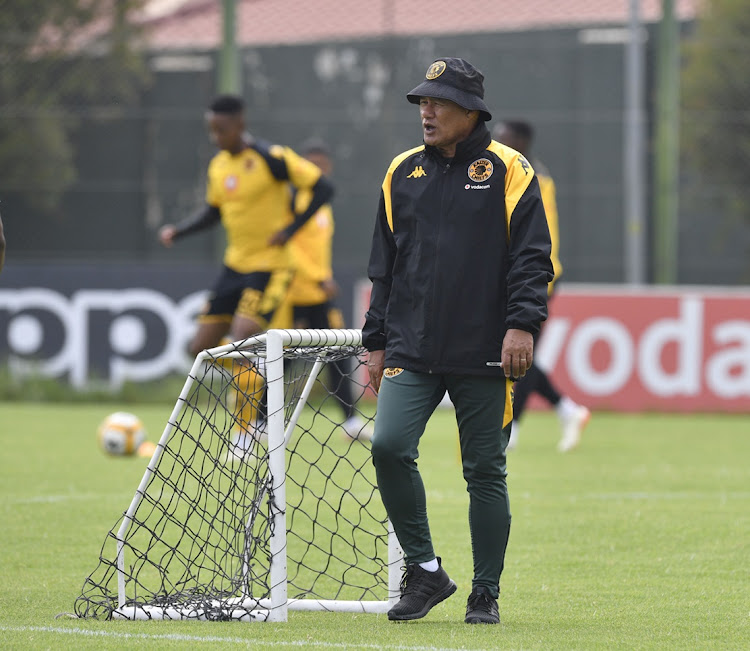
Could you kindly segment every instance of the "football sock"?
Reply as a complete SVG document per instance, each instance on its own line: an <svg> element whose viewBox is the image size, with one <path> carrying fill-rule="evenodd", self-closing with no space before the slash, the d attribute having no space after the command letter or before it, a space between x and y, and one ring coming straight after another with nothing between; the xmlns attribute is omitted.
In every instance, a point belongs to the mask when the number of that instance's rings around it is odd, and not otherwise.
<svg viewBox="0 0 750 651"><path fill-rule="evenodd" d="M565 420L573 416L580 406L565 395L560 400L555 407L556 413L561 420Z"/></svg>
<svg viewBox="0 0 750 651"><path fill-rule="evenodd" d="M265 388L265 382L263 377L254 366L242 366L234 379L237 387L237 397L236 406L237 421L242 431L247 431L256 424L259 419L259 407Z"/></svg>
<svg viewBox="0 0 750 651"><path fill-rule="evenodd" d="M436 558L427 562L419 563L420 567L430 572L436 572L439 568L439 564Z"/></svg>

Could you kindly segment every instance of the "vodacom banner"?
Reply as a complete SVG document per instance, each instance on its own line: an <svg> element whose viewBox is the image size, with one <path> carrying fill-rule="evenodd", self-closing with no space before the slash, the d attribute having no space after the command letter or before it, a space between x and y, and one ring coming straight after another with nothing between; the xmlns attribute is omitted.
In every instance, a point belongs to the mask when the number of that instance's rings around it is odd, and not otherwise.
<svg viewBox="0 0 750 651"><path fill-rule="evenodd" d="M750 412L750 291L714 288L684 287L631 289L626 286L569 285L562 286L550 305L550 318L545 326L536 357L538 363L548 370L561 391L591 408L625 411L705 411ZM360 315L366 310L369 282L360 284Z"/></svg>

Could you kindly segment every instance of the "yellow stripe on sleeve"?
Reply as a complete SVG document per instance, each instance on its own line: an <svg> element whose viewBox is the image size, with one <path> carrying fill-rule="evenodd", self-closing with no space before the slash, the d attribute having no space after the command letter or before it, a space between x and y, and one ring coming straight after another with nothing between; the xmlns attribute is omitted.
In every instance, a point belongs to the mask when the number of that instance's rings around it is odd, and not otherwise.
<svg viewBox="0 0 750 651"><path fill-rule="evenodd" d="M424 145L421 145L405 152L394 158L387 171L382 185L382 189L384 197L387 222L392 233L394 229L392 209L391 184L393 173L406 158L415 153L424 149Z"/></svg>
<svg viewBox="0 0 750 651"><path fill-rule="evenodd" d="M556 193L554 181L550 176L538 172L537 176L539 183L542 200L545 210L551 241L551 253L550 257L553 265L554 277L549 286L550 294L554 284L560 277L562 273L562 266L559 256L559 233L558 214L556 200Z"/></svg>
<svg viewBox="0 0 750 651"><path fill-rule="evenodd" d="M528 188L534 176L534 171L529 162L518 152L498 142L493 140L487 148L500 157L506 167L505 187L506 209L506 225L508 237L510 236L510 225L514 211L518 203Z"/></svg>

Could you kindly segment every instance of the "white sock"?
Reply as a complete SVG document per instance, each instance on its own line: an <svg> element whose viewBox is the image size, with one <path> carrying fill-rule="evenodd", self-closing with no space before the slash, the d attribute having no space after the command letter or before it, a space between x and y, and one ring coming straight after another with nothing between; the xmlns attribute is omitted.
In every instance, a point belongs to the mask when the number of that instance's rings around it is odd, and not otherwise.
<svg viewBox="0 0 750 651"><path fill-rule="evenodd" d="M573 416L579 407L579 405L566 396L563 396L556 406L555 408L559 419L564 420Z"/></svg>
<svg viewBox="0 0 750 651"><path fill-rule="evenodd" d="M507 448L512 450L518 444L518 440L520 428L520 424L514 419L512 422L511 433Z"/></svg>
<svg viewBox="0 0 750 651"><path fill-rule="evenodd" d="M439 564L436 558L427 562L419 563L420 567L430 572L436 572L439 568Z"/></svg>
<svg viewBox="0 0 750 651"><path fill-rule="evenodd" d="M344 429L348 431L351 430L357 430L361 429L362 425L364 424L362 420L359 416L355 414L346 420L343 425Z"/></svg>
<svg viewBox="0 0 750 651"><path fill-rule="evenodd" d="M234 446L238 449L244 451L249 449L254 440L251 436L244 432L235 432L232 437L232 441Z"/></svg>

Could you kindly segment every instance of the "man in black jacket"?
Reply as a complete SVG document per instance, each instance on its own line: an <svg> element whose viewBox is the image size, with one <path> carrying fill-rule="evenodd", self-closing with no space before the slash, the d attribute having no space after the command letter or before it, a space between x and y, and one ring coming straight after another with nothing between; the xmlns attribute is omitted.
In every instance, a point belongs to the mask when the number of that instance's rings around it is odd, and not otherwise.
<svg viewBox="0 0 750 651"><path fill-rule="evenodd" d="M409 102L419 105L424 144L394 158L383 182L368 271L373 285L363 336L372 386L379 394L372 453L381 496L407 560L400 601L387 613L391 620L418 619L457 589L433 549L426 512L424 487L416 464L419 442L428 419L447 391L455 406L464 474L470 498L469 518L475 570L465 618L466 623L498 623L499 584L510 527L505 455L512 419L512 381L524 375L533 361L533 337L546 317L547 283L553 278L549 234L537 180L529 163L517 152L492 140L484 123L492 118L484 100L483 75L463 59L443 58L431 63L424 81L407 95Z"/></svg>

